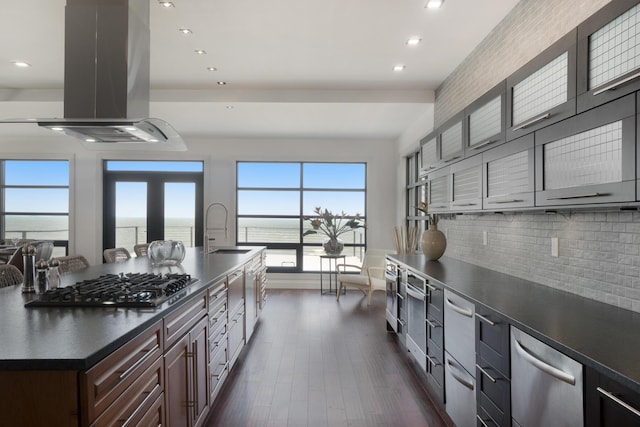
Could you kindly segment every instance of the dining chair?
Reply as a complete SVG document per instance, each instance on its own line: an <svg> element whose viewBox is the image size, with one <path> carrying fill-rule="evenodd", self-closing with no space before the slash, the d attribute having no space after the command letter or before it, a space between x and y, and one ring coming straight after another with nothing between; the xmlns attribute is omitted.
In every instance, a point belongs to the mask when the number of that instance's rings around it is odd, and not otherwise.
<svg viewBox="0 0 640 427"><path fill-rule="evenodd" d="M362 266L351 264L340 264L336 265L337 282L338 283L336 297L338 301L343 288L351 287L360 289L367 297L367 304L370 305L373 292L378 291L386 291L385 268L386 254L395 252L393 250L377 249L368 249L363 259Z"/></svg>
<svg viewBox="0 0 640 427"><path fill-rule="evenodd" d="M107 263L119 262L120 261L125 261L131 258L129 251L125 248L119 247L117 248L112 248L106 249L102 252Z"/></svg>
<svg viewBox="0 0 640 427"><path fill-rule="evenodd" d="M134 245L134 251L137 257L140 257L147 256L148 252L149 243L140 243L142 244L138 244Z"/></svg>
<svg viewBox="0 0 640 427"><path fill-rule="evenodd" d="M23 282L23 276L19 269L15 265L5 264L0 266L0 288L11 286L19 284Z"/></svg>
<svg viewBox="0 0 640 427"><path fill-rule="evenodd" d="M84 269L89 267L90 265L86 258L83 255L76 254L72 255L64 256L53 258L59 262L59 266L58 269L60 273L67 273L76 271Z"/></svg>

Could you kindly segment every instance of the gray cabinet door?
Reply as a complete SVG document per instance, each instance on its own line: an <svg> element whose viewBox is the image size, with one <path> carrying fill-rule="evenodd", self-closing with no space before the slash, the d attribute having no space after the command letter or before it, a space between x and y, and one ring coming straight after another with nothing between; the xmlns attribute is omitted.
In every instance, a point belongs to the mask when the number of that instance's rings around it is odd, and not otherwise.
<svg viewBox="0 0 640 427"><path fill-rule="evenodd" d="M581 112L636 91L640 89L640 0L631 1L616 1L610 3L579 25L578 34L577 56L578 60L577 85L577 111Z"/></svg>
<svg viewBox="0 0 640 427"><path fill-rule="evenodd" d="M420 176L422 176L437 168L439 162L438 147L438 137L436 133L432 133L421 140L420 147Z"/></svg>
<svg viewBox="0 0 640 427"><path fill-rule="evenodd" d="M455 212L461 211L478 210L482 209L482 155L477 155L454 164L450 167L451 175L451 186L452 190L451 197L451 210Z"/></svg>
<svg viewBox="0 0 640 427"><path fill-rule="evenodd" d="M483 153L483 209L496 211L534 206L535 183L534 176L534 134L529 134L507 144Z"/></svg>
<svg viewBox="0 0 640 427"><path fill-rule="evenodd" d="M635 201L636 197L636 161L635 138L636 128L635 105L635 95L632 94L536 132L536 206L561 205L576 205Z"/></svg>
<svg viewBox="0 0 640 427"><path fill-rule="evenodd" d="M444 165L445 164L455 161L463 157L465 142L464 129L463 114L461 113L448 120L440 129L440 159Z"/></svg>
<svg viewBox="0 0 640 427"><path fill-rule="evenodd" d="M507 80L507 109L508 113L507 128L507 140L511 140L574 115L576 111L575 104L576 84L576 43L577 33L574 29L512 75Z"/></svg>
<svg viewBox="0 0 640 427"><path fill-rule="evenodd" d="M450 168L446 167L429 174L427 182L427 197L428 209L430 213L448 212L450 210L451 196L451 189Z"/></svg>
<svg viewBox="0 0 640 427"><path fill-rule="evenodd" d="M465 121L468 133L467 138L468 142L465 148L465 155L469 156L497 146L505 142L506 114L506 81L504 81L486 93L471 104L465 110Z"/></svg>

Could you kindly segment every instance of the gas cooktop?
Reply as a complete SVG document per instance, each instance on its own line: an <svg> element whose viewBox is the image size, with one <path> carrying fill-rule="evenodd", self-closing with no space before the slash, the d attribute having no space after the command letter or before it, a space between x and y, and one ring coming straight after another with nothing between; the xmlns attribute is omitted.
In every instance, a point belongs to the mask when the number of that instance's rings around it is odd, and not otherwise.
<svg viewBox="0 0 640 427"><path fill-rule="evenodd" d="M150 273L122 273L120 274L107 274L94 279L81 281L69 286L48 290L33 300L25 304L25 307L143 307L154 307L171 299L179 299L186 294L186 288L197 280L192 278L187 274L167 274L163 275Z"/></svg>

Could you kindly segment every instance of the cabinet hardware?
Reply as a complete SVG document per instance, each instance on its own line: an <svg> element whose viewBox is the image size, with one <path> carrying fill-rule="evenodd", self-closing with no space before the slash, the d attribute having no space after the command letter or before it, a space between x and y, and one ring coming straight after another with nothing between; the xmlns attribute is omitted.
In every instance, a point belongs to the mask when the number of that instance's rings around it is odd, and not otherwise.
<svg viewBox="0 0 640 427"><path fill-rule="evenodd" d="M396 296L399 298L401 299L399 300L404 300L404 296L402 296L399 292L395 294L397 295Z"/></svg>
<svg viewBox="0 0 640 427"><path fill-rule="evenodd" d="M216 341L213 343L215 347L218 347L220 343L227 339L227 337L228 333L224 333L218 341Z"/></svg>
<svg viewBox="0 0 640 427"><path fill-rule="evenodd" d="M480 423L481 423L483 427L489 427L487 423L486 425L485 419L484 421L479 415L476 415L476 417Z"/></svg>
<svg viewBox="0 0 640 427"><path fill-rule="evenodd" d="M457 380L459 383L468 388L471 390L474 390L474 384L470 382L461 377L461 376L453 370L458 368L453 367L451 360L448 358L446 358L446 363L449 368L451 374L453 378Z"/></svg>
<svg viewBox="0 0 640 427"><path fill-rule="evenodd" d="M468 309L463 308L456 305L447 298L445 298L445 301L449 307L459 314L469 318L473 317L473 311Z"/></svg>
<svg viewBox="0 0 640 427"><path fill-rule="evenodd" d="M549 118L552 115L549 113L544 113L525 122L517 126L512 128L512 131L515 131L523 129L541 121Z"/></svg>
<svg viewBox="0 0 640 427"><path fill-rule="evenodd" d="M593 95L596 96L600 94L608 91L617 89L618 87L623 85L634 80L639 77L640 77L640 72L637 72L619 81L612 83L611 84L604 87L593 92Z"/></svg>
<svg viewBox="0 0 640 427"><path fill-rule="evenodd" d="M427 282L425 284L428 289L433 292L438 291L440 290L438 288L431 285Z"/></svg>
<svg viewBox="0 0 640 427"><path fill-rule="evenodd" d="M398 323L402 326L404 326L402 327L406 326L406 322L402 319L398 319ZM428 356L427 357L428 359Z"/></svg>
<svg viewBox="0 0 640 427"><path fill-rule="evenodd" d="M633 407L616 396L612 393L605 390L600 387L597 387L596 390L604 396L612 400L632 413L637 416L640 417L640 410L637 409Z"/></svg>
<svg viewBox="0 0 640 427"><path fill-rule="evenodd" d="M119 380L123 380L124 379L132 373L136 368L142 364L152 356L153 356L156 350L159 350L159 346L157 343L152 349L148 350L146 354L135 362L135 363L126 370L119 376Z"/></svg>
<svg viewBox="0 0 640 427"><path fill-rule="evenodd" d="M475 145L471 147L472 150L476 150L494 143L498 141L496 140L490 140L492 139L488 140L479 144Z"/></svg>
<svg viewBox="0 0 640 427"><path fill-rule="evenodd" d="M518 340L514 340L515 347L518 354L526 361L532 365L536 367L542 371L554 377L571 385L575 385L576 381L575 377L559 369L554 367L543 361L535 357L529 353L523 348Z"/></svg>
<svg viewBox="0 0 640 427"><path fill-rule="evenodd" d="M408 295L419 300L424 301L426 297L423 293L416 290L411 289L409 284L408 286L407 284L407 289L406 291Z"/></svg>
<svg viewBox="0 0 640 427"><path fill-rule="evenodd" d="M425 318L426 323L432 328L435 328L440 327L442 326L438 323L436 323L427 318L426 320Z"/></svg>
<svg viewBox="0 0 640 427"><path fill-rule="evenodd" d="M460 158L460 156L454 156L450 158L442 161L445 163L449 163L455 160Z"/></svg>
<svg viewBox="0 0 640 427"><path fill-rule="evenodd" d="M156 390L160 388L160 384L156 384L153 389L149 392L147 392L147 395L140 405L137 406L137 407L131 415L123 422L121 426L124 427L128 426L130 423L137 415L142 409L146 407L148 402L152 397L156 391Z"/></svg>
<svg viewBox="0 0 640 427"><path fill-rule="evenodd" d="M585 194L569 196L562 196L550 198L547 198L547 200L567 200L571 199L588 198L604 196L609 195L609 193L588 193L590 194Z"/></svg>
<svg viewBox="0 0 640 427"><path fill-rule="evenodd" d="M448 208L448 206L444 205L435 205L437 206L432 206L432 208L443 209Z"/></svg>
<svg viewBox="0 0 640 427"><path fill-rule="evenodd" d="M218 365L223 367L220 372L219 374L212 374L212 376L215 376L217 381L219 381L224 374L225 371L227 370L228 362L224 363L221 363Z"/></svg>
<svg viewBox="0 0 640 427"><path fill-rule="evenodd" d="M429 355L425 355L428 362L434 367L439 366L440 364L432 359Z"/></svg>
<svg viewBox="0 0 640 427"><path fill-rule="evenodd" d="M458 203L454 202L453 201L452 206L458 207L462 207L475 206L478 204L474 203Z"/></svg>
<svg viewBox="0 0 640 427"><path fill-rule="evenodd" d="M427 172L431 170L435 169L435 166L429 165L430 166L423 167L420 171Z"/></svg>
<svg viewBox="0 0 640 427"><path fill-rule="evenodd" d="M492 204L498 204L515 203L522 202L525 200L517 199L513 199L509 200L495 201L488 200L487 203Z"/></svg>
<svg viewBox="0 0 640 427"><path fill-rule="evenodd" d="M487 371L477 364L476 363L475 367L491 381L491 382L496 383L497 380L490 375Z"/></svg>
<svg viewBox="0 0 640 427"><path fill-rule="evenodd" d="M486 323L487 323L491 326L495 326L497 324L484 316L480 314L476 313L475 316Z"/></svg>

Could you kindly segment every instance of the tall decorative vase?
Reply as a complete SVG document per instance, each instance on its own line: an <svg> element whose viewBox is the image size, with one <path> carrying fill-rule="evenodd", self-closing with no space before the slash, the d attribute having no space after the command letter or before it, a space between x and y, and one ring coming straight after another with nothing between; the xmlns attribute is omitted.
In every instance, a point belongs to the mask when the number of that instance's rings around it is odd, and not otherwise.
<svg viewBox="0 0 640 427"><path fill-rule="evenodd" d="M323 243L323 247L327 255L339 255L342 251L344 249L344 245L342 241L339 239L328 239Z"/></svg>
<svg viewBox="0 0 640 427"><path fill-rule="evenodd" d="M428 260L437 260L444 254L447 242L444 233L438 230L436 224L430 224L428 229L424 231L421 237L421 247L424 254Z"/></svg>

